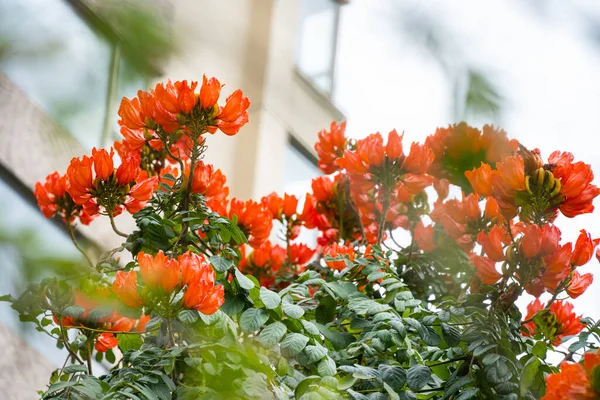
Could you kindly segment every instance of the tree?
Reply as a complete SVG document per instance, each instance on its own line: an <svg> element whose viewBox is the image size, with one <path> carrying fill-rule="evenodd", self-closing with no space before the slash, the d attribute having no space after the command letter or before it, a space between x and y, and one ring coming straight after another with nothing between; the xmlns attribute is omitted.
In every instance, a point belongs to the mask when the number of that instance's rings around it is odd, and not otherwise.
<svg viewBox="0 0 600 400"><path fill-rule="evenodd" d="M345 123L332 123L329 131L321 131L315 147L324 176L315 179L301 205L295 196L270 194L260 201L229 199L225 175L200 159L207 148L203 137L218 131L234 136L248 120L249 100L237 89L219 106L221 83L205 76L198 92L198 82L168 82L133 99L124 98L119 109L122 140L109 149L92 149L92 155L73 159L64 175L54 172L36 186L35 194L45 217L60 216L72 234L75 223L87 224L104 214L124 244L92 260L80 269L32 283L18 299L5 296L24 321L31 322L69 351L63 367L55 371L42 398L107 399L233 398L362 399L536 399L596 398L600 393L600 356L590 338L600 336L599 323L577 316L565 297L579 297L592 282L591 274L581 275L576 268L589 262L599 241L583 230L576 243L561 243L559 228L553 224L559 212L570 218L593 211L592 201L599 193L589 166L558 150L545 162L537 150L528 150L491 125L479 130L463 123L439 129L422 144L413 143L405 153L401 135L392 130L385 139L378 132L356 142L345 137ZM514 302L526 292L538 297L546 291L553 295L546 304L536 298L523 318ZM546 361L546 353L574 337L559 369ZM132 213L138 228L129 234L119 231L115 218L124 211ZM316 249L296 242L302 228L320 232ZM92 359L111 364L109 374L94 377ZM116 254L128 251L134 261L120 264ZM448 198L451 185L462 189L462 198ZM403 246L395 236L402 229L411 237ZM120 157L120 165L114 165L114 149Z"/></svg>

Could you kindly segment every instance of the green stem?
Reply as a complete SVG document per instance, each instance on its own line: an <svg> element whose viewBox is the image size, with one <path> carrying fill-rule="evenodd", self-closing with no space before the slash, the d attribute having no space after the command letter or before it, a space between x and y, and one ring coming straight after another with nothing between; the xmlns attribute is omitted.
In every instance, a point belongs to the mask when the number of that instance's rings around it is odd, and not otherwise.
<svg viewBox="0 0 600 400"><path fill-rule="evenodd" d="M380 223L378 231L377 242L378 245L380 245L383 238L384 228L385 222L390 204L390 194L388 190L384 188L384 197L382 210L382 214L380 218Z"/></svg>
<svg viewBox="0 0 600 400"><path fill-rule="evenodd" d="M113 231L118 235L125 238L128 238L128 235L120 231L116 226L113 215L109 211L108 215Z"/></svg>
<svg viewBox="0 0 600 400"><path fill-rule="evenodd" d="M86 340L87 356L87 366L89 375L93 375L92 366L92 350L91 341L89 337L87 341Z"/></svg>
<svg viewBox="0 0 600 400"><path fill-rule="evenodd" d="M85 258L89 264L92 269L94 269L94 265L92 261L81 246L78 243L75 237L73 226L69 223L67 223L68 231L69 235L71 238L73 243L76 248Z"/></svg>

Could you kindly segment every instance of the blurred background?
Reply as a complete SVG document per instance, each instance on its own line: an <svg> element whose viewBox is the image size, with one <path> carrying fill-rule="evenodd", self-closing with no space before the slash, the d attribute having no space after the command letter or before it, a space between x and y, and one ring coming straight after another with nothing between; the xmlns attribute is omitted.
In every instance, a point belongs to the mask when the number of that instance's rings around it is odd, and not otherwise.
<svg viewBox="0 0 600 400"><path fill-rule="evenodd" d="M438 127L463 120L473 125L497 124L529 148L538 147L546 157L555 149L570 151L599 171L600 79L600 3L592 0L461 1L439 0L226 0L3 0L0 4L0 242L1 273L0 293L17 294L27 280L66 265L78 265L79 257L61 223L44 219L35 205L32 186L52 171L64 172L71 158L88 152L93 146L106 146L119 137L116 111L122 96L130 97L162 80L201 80L204 73L225 83L224 95L240 87L252 101L249 124L236 137L210 136L207 159L225 172L234 197L256 199L273 191L286 191L303 195L318 172L312 146L320 129L328 128L331 121L348 119L348 134L356 139L377 131L385 133L394 128L405 132L405 142L422 141ZM65 357L45 336L29 329L5 303L0 303L0 336L5 344L5 356L0 361L0 385L13 391L5 398L35 398L35 389L44 387L50 373ZM77 230L81 240L98 251L117 245L105 221L98 220L88 229ZM575 240L581 228L600 236L597 215L557 220L565 240ZM591 289L575 301L577 312L600 318L600 277ZM124 231L132 225L125 215L116 220ZM599 267L594 259L584 272L597 271Z"/></svg>

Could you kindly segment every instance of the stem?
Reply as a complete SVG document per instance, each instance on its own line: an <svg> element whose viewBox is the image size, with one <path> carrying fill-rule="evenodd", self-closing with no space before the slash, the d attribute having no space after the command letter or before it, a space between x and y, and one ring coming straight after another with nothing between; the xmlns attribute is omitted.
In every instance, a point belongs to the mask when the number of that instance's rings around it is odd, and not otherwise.
<svg viewBox="0 0 600 400"><path fill-rule="evenodd" d="M86 341L87 353L87 366L89 375L93 375L92 366L92 355L91 342L88 337L88 340Z"/></svg>
<svg viewBox="0 0 600 400"><path fill-rule="evenodd" d="M94 265L92 261L81 246L80 246L76 240L74 232L73 227L70 223L67 223L68 231L69 235L71 238L74 245L77 249L85 258L91 267L93 269L94 269Z"/></svg>
<svg viewBox="0 0 600 400"><path fill-rule="evenodd" d="M122 232L117 228L115 223L114 218L112 215L113 214L109 212L108 214L111 224L113 231L118 235L125 238L128 238L128 235Z"/></svg>
<svg viewBox="0 0 600 400"><path fill-rule="evenodd" d="M61 319L60 323L60 327L62 339L64 345L70 355L78 362L83 365L84 364L80 357L75 353L73 352L71 348L67 337L66 337L64 328Z"/></svg>
<svg viewBox="0 0 600 400"><path fill-rule="evenodd" d="M377 244L380 245L383 237L384 229L385 222L390 203L390 194L388 190L384 188L384 198L382 210L382 214L380 219L380 223L378 233L377 240Z"/></svg>

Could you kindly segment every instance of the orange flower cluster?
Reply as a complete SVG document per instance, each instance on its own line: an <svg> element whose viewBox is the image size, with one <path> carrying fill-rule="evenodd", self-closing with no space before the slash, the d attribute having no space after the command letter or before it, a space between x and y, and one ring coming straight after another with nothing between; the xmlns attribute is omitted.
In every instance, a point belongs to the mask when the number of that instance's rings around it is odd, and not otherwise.
<svg viewBox="0 0 600 400"><path fill-rule="evenodd" d="M239 90L234 91L226 100L224 106L219 106L218 102L222 86L216 78L207 79L205 75L199 92L194 92L199 84L195 82L182 81L162 83L157 84L154 89L147 92L139 91L137 98L129 99L123 98L118 113L121 118L119 122L124 139L123 144L129 151L140 152L146 143L156 149L162 148L160 130L168 134L174 134L182 131L185 135L193 129L200 129L201 133L208 132L212 134L218 129L227 135L236 135L240 128L248 122L248 109L250 105L248 98ZM177 155L182 158L189 155L185 150L185 146L179 146L183 151ZM176 139L169 142L173 144L181 139Z"/></svg>
<svg viewBox="0 0 600 400"><path fill-rule="evenodd" d="M347 267L347 265L344 259L348 259L350 262L354 261L356 255L354 249L349 246L342 246L335 243L328 246L323 249L323 256L326 257L328 256L335 259L342 258L341 260L325 260L326 265L330 268L337 271L341 271Z"/></svg>
<svg viewBox="0 0 600 400"><path fill-rule="evenodd" d="M345 135L346 123L345 121L339 124L333 121L330 127L330 131L323 130L318 133L318 141L315 145L315 149L319 157L318 166L325 174L331 174L339 170L339 166L335 162L337 158L342 157L348 143Z"/></svg>
<svg viewBox="0 0 600 400"><path fill-rule="evenodd" d="M481 130L470 126L462 122L445 128L438 128L435 133L427 138L425 143L432 149L435 156L435 160L430 170L431 174L437 177L449 179L451 183L459 186L464 190L470 191L470 187L465 178L465 172L477 167L482 163L493 165L497 162L501 161L503 156L512 154L517 148L519 143L515 140L509 140L505 131L486 125Z"/></svg>
<svg viewBox="0 0 600 400"><path fill-rule="evenodd" d="M192 193L203 195L210 203L211 201L220 203L224 202L229 194L229 188L225 186L226 178L224 174L218 169L215 170L213 166L200 161L198 161L195 166L191 189ZM190 171L189 166L186 172L186 176L189 176Z"/></svg>
<svg viewBox="0 0 600 400"><path fill-rule="evenodd" d="M206 261L203 256L187 252L175 259L167 257L161 250L154 256L141 252L137 255L143 285L138 285L138 276L135 271L125 272L121 271L117 272L116 279L113 285L113 290L123 304L133 308L138 308L152 301L150 294L162 293L170 296L171 292L183 290L182 307L190 309L195 309L206 315L214 314L224 302L224 289L222 285L215 285L216 274L211 266Z"/></svg>
<svg viewBox="0 0 600 400"><path fill-rule="evenodd" d="M577 316L573 311L573 305L562 301L554 301L546 310L538 298L536 299L527 306L527 313L526 320L532 319L539 312L544 326L539 326L533 321L523 324L524 329L523 334L527 336L531 336L538 333L542 333L556 345L560 344L563 337L575 335L582 331L585 327L580 321L581 316Z"/></svg>
<svg viewBox="0 0 600 400"><path fill-rule="evenodd" d="M139 168L139 159L135 157L121 160L119 167L115 169L113 162L114 150L110 148L110 153L104 149L93 148L91 157L73 158L67 170L67 175L61 176L56 172L47 176L45 184L37 183L35 193L39 205L46 217L50 218L57 212L64 218L78 216L85 225L102 212L114 216L118 215L125 209L132 214L137 212L143 208L151 197L158 184L158 177L148 178L147 173Z"/></svg>
<svg viewBox="0 0 600 400"><path fill-rule="evenodd" d="M529 293L538 297L547 290L554 293L562 283L562 289L566 289L570 297L576 298L582 294L593 281L593 277L590 273L582 275L574 269L590 261L595 247L600 243L600 239L592 239L590 235L583 229L574 247L571 242L560 246L561 231L555 226L547 224L542 226L532 225L514 227L513 236L522 235L517 237L518 247L511 244L511 238L502 226L496 225L487 233L480 232L477 238L486 256L471 255L471 261L475 267L479 278L485 284L491 285L499 281L503 275L496 270L496 262L504 262L507 266L507 271L524 286Z"/></svg>
<svg viewBox="0 0 600 400"><path fill-rule="evenodd" d="M250 200L244 201L233 198L230 203L229 210L227 214L229 218L237 217L238 224L248 239L249 244L255 249L268 240L272 227L272 214L267 208L260 203Z"/></svg>
<svg viewBox="0 0 600 400"><path fill-rule="evenodd" d="M118 341L112 332L116 333L133 331L138 332L144 332L146 323L151 319L149 315L142 316L138 319L132 319L119 315L114 308L110 315L100 318L92 318L91 311L101 306L107 306L110 302L107 290L97 288L96 292L94 296L89 296L80 291L75 291L75 304L83 309L83 312L76 317L63 316L60 322L55 315L54 320L57 325L61 325L65 328L72 328L85 327L97 330L111 331L102 333L96 338L95 349L99 352L104 352L118 345Z"/></svg>
<svg viewBox="0 0 600 400"><path fill-rule="evenodd" d="M64 221L71 224L77 216L84 225L88 225L95 217L95 215L90 215L84 212L82 206L74 203L71 197L67 192L67 175L61 175L56 171L47 176L44 183L36 182L34 193L39 207L46 218L51 218L58 214Z"/></svg>
<svg viewBox="0 0 600 400"><path fill-rule="evenodd" d="M548 375L546 378L546 395L540 400L591 400L600 398L600 393L592 387L592 370L600 364L600 351L584 354L583 363L563 362L560 366L560 372Z"/></svg>
<svg viewBox="0 0 600 400"><path fill-rule="evenodd" d="M240 270L250 274L258 279L261 286L269 288L283 287L292 280L293 276L297 275L305 271L306 266L313 257L316 251L303 244L294 243L289 245L289 250L279 245L273 245L270 241L266 241L252 252L247 258L245 254L245 248L242 246L242 259L240 263Z"/></svg>
<svg viewBox="0 0 600 400"><path fill-rule="evenodd" d="M571 218L581 214L588 213L594 210L592 202L600 193L600 189L591 183L593 179L593 173L590 166L581 162L573 163L573 154L567 153L553 152L549 159L549 163L544 165L537 151L532 152L522 149L520 153L509 156L504 155L501 161L496 163L496 169L492 169L491 165L483 163L479 167L465 173L474 191L483 196L491 196L496 199L503 214L507 218L512 218L520 212L520 217L523 221L544 219L550 222L554 220L557 210L561 211L564 215Z"/></svg>

